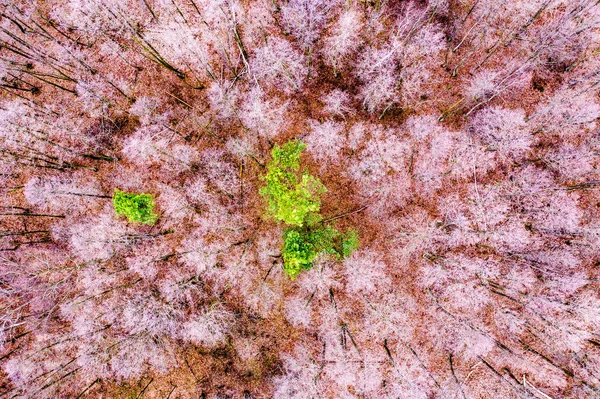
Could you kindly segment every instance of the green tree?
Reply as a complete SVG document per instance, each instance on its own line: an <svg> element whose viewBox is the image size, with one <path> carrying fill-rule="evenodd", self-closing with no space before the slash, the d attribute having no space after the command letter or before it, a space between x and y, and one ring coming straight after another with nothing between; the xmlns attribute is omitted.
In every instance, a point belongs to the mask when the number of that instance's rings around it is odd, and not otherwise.
<svg viewBox="0 0 600 399"><path fill-rule="evenodd" d="M284 240L282 255L284 262L284 269L293 280L302 270L310 269L315 258L321 253L325 253L336 259L342 259L349 256L358 246L358 234L353 230L343 233L336 229L330 225L320 225L307 228L295 228L293 227L286 229L283 236Z"/></svg>
<svg viewBox="0 0 600 399"><path fill-rule="evenodd" d="M276 145L272 151L272 159L267 166L267 174L263 177L267 185L261 189L260 194L268 201L268 213L275 219L290 225L301 226L317 223L320 219L319 213L321 204L320 196L327 191L319 179L309 174L305 171L300 172L300 154L306 145L302 142L294 140L286 143L280 147Z"/></svg>
<svg viewBox="0 0 600 399"><path fill-rule="evenodd" d="M138 222L146 224L152 224L157 220L157 215L153 213L154 203L152 195L143 193L139 194L133 193L127 193L116 188L113 197L113 202L116 215L124 215L128 218L130 222Z"/></svg>
<svg viewBox="0 0 600 399"><path fill-rule="evenodd" d="M303 270L309 269L317 255L325 253L337 259L347 257L358 245L358 234L353 230L343 233L328 224L322 223L322 216L320 215L321 197L327 190L320 180L300 168L300 155L306 146L303 142L295 140L286 143L281 147L276 145L272 151L272 159L267 165L267 172L263 179L267 184L259 191L267 202L267 212L269 216L290 226L284 231L282 255L284 262L284 269L293 280Z"/></svg>

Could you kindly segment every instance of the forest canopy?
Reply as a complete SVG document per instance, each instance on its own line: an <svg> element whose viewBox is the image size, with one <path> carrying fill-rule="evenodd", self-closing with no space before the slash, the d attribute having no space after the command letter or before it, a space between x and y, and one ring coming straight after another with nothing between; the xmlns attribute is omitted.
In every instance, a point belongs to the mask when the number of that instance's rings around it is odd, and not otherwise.
<svg viewBox="0 0 600 399"><path fill-rule="evenodd" d="M597 0L76 0L0 0L0 398L192 398L359 399L600 398L600 51L600 5Z"/></svg>

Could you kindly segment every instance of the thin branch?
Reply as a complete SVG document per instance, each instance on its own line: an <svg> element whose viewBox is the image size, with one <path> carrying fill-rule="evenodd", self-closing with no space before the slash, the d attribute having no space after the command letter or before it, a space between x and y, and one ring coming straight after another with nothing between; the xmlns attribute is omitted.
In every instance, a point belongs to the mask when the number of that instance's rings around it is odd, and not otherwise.
<svg viewBox="0 0 600 399"><path fill-rule="evenodd" d="M365 205L355 210L339 215L323 220L322 222L325 223L342 218L353 214L358 213L366 209L370 205Z"/></svg>

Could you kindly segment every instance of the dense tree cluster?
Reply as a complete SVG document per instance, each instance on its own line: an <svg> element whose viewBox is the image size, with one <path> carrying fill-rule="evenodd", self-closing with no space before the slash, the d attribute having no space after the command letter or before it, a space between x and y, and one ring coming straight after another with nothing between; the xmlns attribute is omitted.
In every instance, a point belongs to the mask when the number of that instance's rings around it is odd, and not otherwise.
<svg viewBox="0 0 600 399"><path fill-rule="evenodd" d="M0 397L49 398L145 397L150 398L590 398L600 397L600 61L600 3L589 0L0 0ZM346 258L321 253L311 258L311 267L292 279L283 271L284 228L267 215L268 203L260 194L272 150L294 139L305 144L302 167L323 184L319 216L340 231L356 231L361 246ZM115 214L114 191L144 195L143 224ZM129 215L139 211L140 201L127 204Z"/></svg>

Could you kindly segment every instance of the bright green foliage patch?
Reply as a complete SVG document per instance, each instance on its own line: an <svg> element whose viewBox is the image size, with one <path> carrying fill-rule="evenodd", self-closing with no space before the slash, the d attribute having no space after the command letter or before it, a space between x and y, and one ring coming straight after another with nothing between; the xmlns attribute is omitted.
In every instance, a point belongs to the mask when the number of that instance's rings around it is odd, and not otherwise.
<svg viewBox="0 0 600 399"><path fill-rule="evenodd" d="M359 245L359 240L357 232L353 230L348 230L350 231L346 232L342 240L341 255L344 259L352 254L351 253L357 249Z"/></svg>
<svg viewBox="0 0 600 399"><path fill-rule="evenodd" d="M306 235L294 229L291 229L284 232L284 243L282 253L284 264L284 269L293 280L301 271L309 269L316 254L313 248L311 240L307 240Z"/></svg>
<svg viewBox="0 0 600 399"><path fill-rule="evenodd" d="M320 195L327 191L318 178L312 176L306 172L302 172L301 177L298 176L300 171L300 154L306 145L300 141L289 141L280 148L277 144L272 151L272 159L267 166L267 173L264 179L267 185L261 189L260 194L268 201L268 212L272 217L289 225L302 226L306 224L315 223L321 219L319 213L321 204Z"/></svg>
<svg viewBox="0 0 600 399"><path fill-rule="evenodd" d="M284 262L284 269L293 280L302 270L310 269L313 261L319 253L326 253L332 256L336 259L341 259L350 255L352 251L356 249L358 245L358 237L356 232L352 230L343 233L329 225L305 229L289 228L284 233L284 242L282 254Z"/></svg>
<svg viewBox="0 0 600 399"><path fill-rule="evenodd" d="M276 145L272 151L272 159L267 165L267 174L263 177L267 185L261 189L260 194L267 200L269 216L290 226L285 231L283 235L284 242L282 252L284 263L284 269L293 280L303 270L310 269L315 258L322 253L326 253L337 259L345 258L358 247L358 234L353 230L343 233L328 224L321 223L322 218L319 213L321 205L320 196L327 191L319 179L309 174L305 171L300 171L300 156L306 145L300 141L290 141L280 147Z"/></svg>
<svg viewBox="0 0 600 399"><path fill-rule="evenodd" d="M138 222L146 224L152 224L156 221L157 215L153 213L154 204L152 195L143 193L139 194L131 193L127 193L115 188L115 191L113 195L113 202L116 215L124 215L128 218L130 222Z"/></svg>

